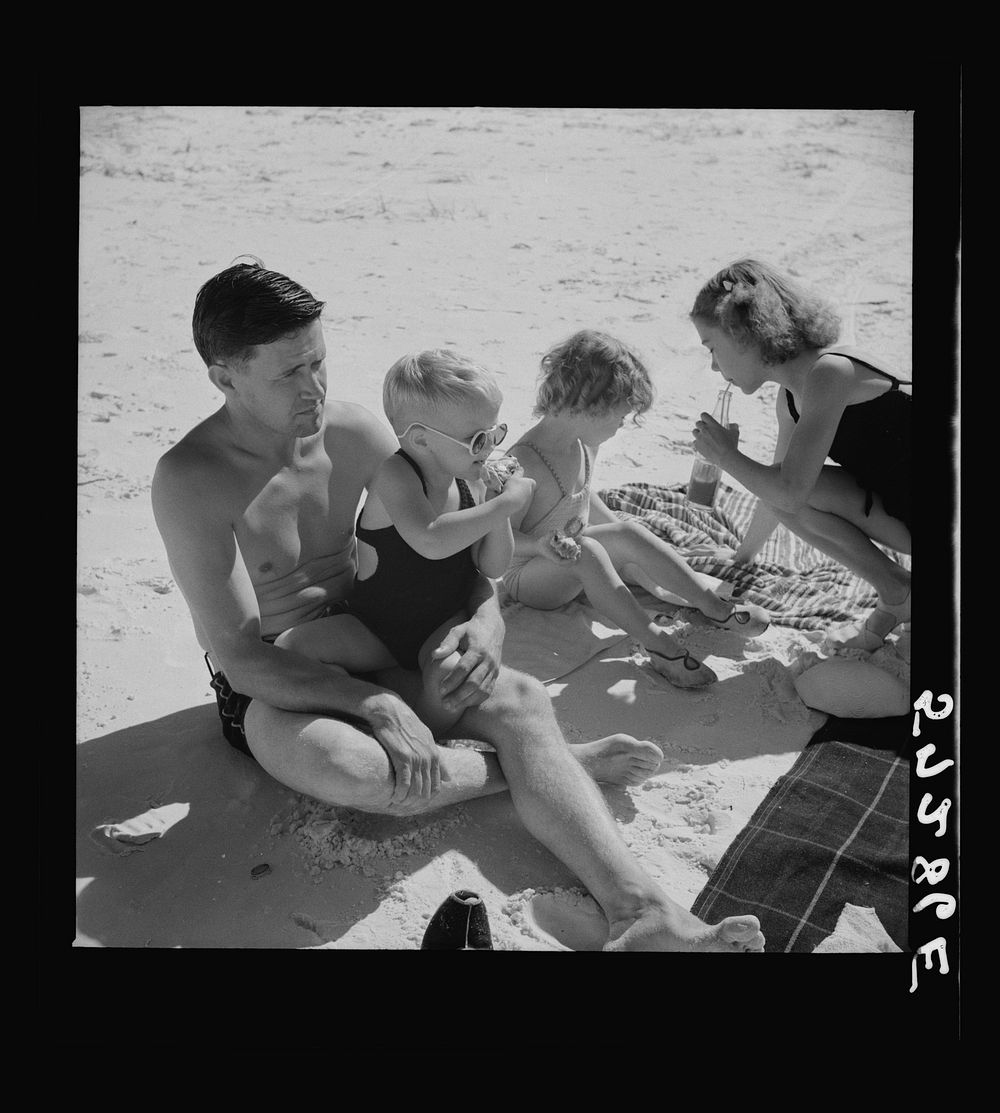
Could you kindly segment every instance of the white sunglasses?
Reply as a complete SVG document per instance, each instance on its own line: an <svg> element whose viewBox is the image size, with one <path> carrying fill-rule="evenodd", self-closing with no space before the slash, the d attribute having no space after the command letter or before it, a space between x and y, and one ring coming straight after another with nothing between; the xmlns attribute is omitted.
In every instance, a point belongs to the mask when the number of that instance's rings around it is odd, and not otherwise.
<svg viewBox="0 0 1000 1113"><path fill-rule="evenodd" d="M477 456L489 445L496 446L504 440L508 430L506 423L498 423L489 429L477 431L469 440L459 440L439 430L419 422L412 422L400 435L400 439L404 438L412 428L419 427L436 433L466 448L472 456Z"/></svg>

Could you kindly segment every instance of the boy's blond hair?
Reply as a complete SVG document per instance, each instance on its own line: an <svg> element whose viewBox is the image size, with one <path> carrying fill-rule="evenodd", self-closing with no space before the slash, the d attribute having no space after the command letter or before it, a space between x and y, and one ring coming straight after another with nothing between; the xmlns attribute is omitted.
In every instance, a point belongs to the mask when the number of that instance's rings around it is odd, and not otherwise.
<svg viewBox="0 0 1000 1113"><path fill-rule="evenodd" d="M383 384L383 410L397 435L411 423L423 420L442 407L466 402L477 396L498 404L502 401L502 395L493 374L482 365L448 350L436 349L403 356L387 371Z"/></svg>

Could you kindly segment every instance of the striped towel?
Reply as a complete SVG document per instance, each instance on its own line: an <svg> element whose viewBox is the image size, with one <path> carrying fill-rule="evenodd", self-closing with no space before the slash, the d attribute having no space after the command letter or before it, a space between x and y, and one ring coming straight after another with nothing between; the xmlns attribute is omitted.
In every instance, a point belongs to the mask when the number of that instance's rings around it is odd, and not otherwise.
<svg viewBox="0 0 1000 1113"><path fill-rule="evenodd" d="M784 525L778 525L752 566L737 565L704 552L709 547L737 548L750 522L757 500L755 495L720 483L716 505L712 510L687 503L684 484L663 487L641 482L600 491L601 499L622 518L636 520L674 547L692 570L708 574L733 584L732 596L767 608L775 624L802 629L822 630L838 624L858 621L877 604L877 595L870 585L789 531ZM885 548L890 557L908 568L910 559Z"/></svg>

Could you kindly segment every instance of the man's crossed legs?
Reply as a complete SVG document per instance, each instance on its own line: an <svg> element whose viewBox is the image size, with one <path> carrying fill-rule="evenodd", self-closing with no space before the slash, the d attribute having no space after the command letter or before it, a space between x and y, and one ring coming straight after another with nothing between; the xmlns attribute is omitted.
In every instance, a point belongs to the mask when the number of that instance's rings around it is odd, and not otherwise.
<svg viewBox="0 0 1000 1113"><path fill-rule="evenodd" d="M610 926L606 950L645 950L729 952L762 951L765 943L755 916L730 917L711 927L678 905L648 877L625 844L595 782L637 783L654 771L660 760L657 747L620 734L579 746L568 745L561 734L548 693L536 679L503 667L491 696L480 705L467 709L451 734L490 743L496 754L464 747L441 749L440 758L449 775L433 798L418 798L401 806L390 803L397 785L388 756L376 740L346 723L320 716L282 711L255 700L249 706L244 724L250 749L263 768L280 783L327 803L380 814L411 815L508 789L524 826L577 876L603 910ZM409 699L403 681L399 694Z"/></svg>

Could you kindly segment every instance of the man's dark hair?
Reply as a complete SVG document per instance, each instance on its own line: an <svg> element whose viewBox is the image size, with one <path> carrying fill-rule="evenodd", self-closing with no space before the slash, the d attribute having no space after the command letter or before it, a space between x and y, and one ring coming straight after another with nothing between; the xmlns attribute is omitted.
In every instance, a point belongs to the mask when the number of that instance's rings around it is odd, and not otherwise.
<svg viewBox="0 0 1000 1113"><path fill-rule="evenodd" d="M192 323L194 343L205 364L240 364L252 357L254 348L293 334L318 319L325 304L296 282L281 274L266 269L259 259L251 263L238 263L209 279L197 293Z"/></svg>

